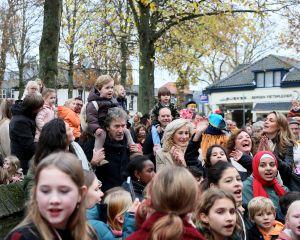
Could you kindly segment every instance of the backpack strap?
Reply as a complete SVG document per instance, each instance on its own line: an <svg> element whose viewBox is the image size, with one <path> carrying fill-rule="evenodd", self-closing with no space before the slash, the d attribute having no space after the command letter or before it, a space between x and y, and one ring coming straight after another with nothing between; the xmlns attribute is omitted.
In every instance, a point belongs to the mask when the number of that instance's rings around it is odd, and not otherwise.
<svg viewBox="0 0 300 240"><path fill-rule="evenodd" d="M99 107L96 101L92 101L92 103L97 111L99 110Z"/></svg>

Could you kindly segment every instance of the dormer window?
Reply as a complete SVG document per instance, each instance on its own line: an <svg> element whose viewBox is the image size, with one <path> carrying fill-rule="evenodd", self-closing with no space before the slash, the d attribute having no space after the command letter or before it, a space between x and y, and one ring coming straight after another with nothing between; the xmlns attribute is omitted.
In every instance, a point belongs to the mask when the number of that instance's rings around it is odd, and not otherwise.
<svg viewBox="0 0 300 240"><path fill-rule="evenodd" d="M280 84L282 79L282 75L283 75L281 71L267 71L265 72L259 72L255 73L256 75L256 86L259 87L263 87L267 88L272 87L280 87Z"/></svg>

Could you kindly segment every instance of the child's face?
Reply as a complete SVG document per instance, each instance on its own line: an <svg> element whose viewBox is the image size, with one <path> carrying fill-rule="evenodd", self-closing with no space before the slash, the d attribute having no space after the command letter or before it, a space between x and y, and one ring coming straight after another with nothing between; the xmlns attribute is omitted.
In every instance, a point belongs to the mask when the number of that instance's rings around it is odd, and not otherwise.
<svg viewBox="0 0 300 240"><path fill-rule="evenodd" d="M169 104L170 100L170 95L161 95L160 100L162 103L166 105L167 104Z"/></svg>
<svg viewBox="0 0 300 240"><path fill-rule="evenodd" d="M55 104L56 100L56 94L54 93L52 93L48 95L46 99L45 97L45 101L48 105L53 106Z"/></svg>
<svg viewBox="0 0 300 240"><path fill-rule="evenodd" d="M9 160L5 159L3 164L3 168L8 170L9 172L11 168L11 164Z"/></svg>
<svg viewBox="0 0 300 240"><path fill-rule="evenodd" d="M299 110L299 103L297 102L293 102L292 105L292 110L297 111Z"/></svg>
<svg viewBox="0 0 300 240"><path fill-rule="evenodd" d="M125 95L125 91L124 87L120 87L118 92L119 96L124 97Z"/></svg>
<svg viewBox="0 0 300 240"><path fill-rule="evenodd" d="M288 229L290 229L295 237L299 238L300 236L300 208L295 208L297 207L293 208L286 220L286 225Z"/></svg>
<svg viewBox="0 0 300 240"><path fill-rule="evenodd" d="M210 230L214 237L214 239L222 239L225 237L229 237L232 235L235 228L237 215L236 217L236 209L233 202L229 199L225 198L221 199L217 199L213 205L210 209L208 215L205 215L203 212L200 216L201 220L206 223L209 224Z"/></svg>
<svg viewBox="0 0 300 240"><path fill-rule="evenodd" d="M28 90L28 95L35 95L38 91L39 90L37 86L36 85L33 85L29 86L27 90Z"/></svg>
<svg viewBox="0 0 300 240"><path fill-rule="evenodd" d="M77 203L81 201L81 197L77 186L67 174L52 166L43 169L40 173L38 183L36 189L36 200L40 214L45 218L52 227L59 229L65 229L66 226L71 215L76 207Z"/></svg>
<svg viewBox="0 0 300 240"><path fill-rule="evenodd" d="M267 231L271 230L272 229L275 218L274 212L273 212L270 210L266 211L261 211L255 214L253 221L257 226L258 227L263 229Z"/></svg>
<svg viewBox="0 0 300 240"><path fill-rule="evenodd" d="M91 186L88 189L87 196L86 194L87 204L87 208L91 208L92 207L96 205L94 204L100 203L101 199L102 196L104 195L102 191L101 190L101 185L96 177L95 177L93 182Z"/></svg>
<svg viewBox="0 0 300 240"><path fill-rule="evenodd" d="M210 161L212 166L216 164L219 160L220 161L228 162L227 157L223 149L222 149L218 147L213 147L210 158Z"/></svg>
<svg viewBox="0 0 300 240"><path fill-rule="evenodd" d="M103 85L101 89L99 90L100 96L101 97L105 98L110 99L113 97L114 89L114 81L112 81L108 82L109 83Z"/></svg>

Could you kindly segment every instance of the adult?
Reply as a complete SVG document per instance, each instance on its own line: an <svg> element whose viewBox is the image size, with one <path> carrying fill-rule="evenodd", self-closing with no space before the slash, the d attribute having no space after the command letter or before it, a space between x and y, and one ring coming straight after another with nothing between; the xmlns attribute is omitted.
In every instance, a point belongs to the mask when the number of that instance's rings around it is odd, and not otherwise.
<svg viewBox="0 0 300 240"><path fill-rule="evenodd" d="M121 185L125 188L124 189L131 193L131 194L133 198L138 198L141 202L144 198L144 196L145 188L155 175L154 166L153 162L146 156L140 155L131 159L127 167L128 176L130 176L131 180L130 182L125 182Z"/></svg>
<svg viewBox="0 0 300 240"><path fill-rule="evenodd" d="M146 126L142 124L138 125L135 129L135 134L134 134L136 137L135 142L141 145L142 147L144 144L147 132Z"/></svg>
<svg viewBox="0 0 300 240"><path fill-rule="evenodd" d="M0 152L3 158L4 157L9 156L11 153L10 141L9 132L9 124L11 120L12 116L12 114L11 109L14 102L14 100L12 99L3 99L0 106Z"/></svg>
<svg viewBox="0 0 300 240"><path fill-rule="evenodd" d="M156 152L156 168L157 172L169 165L187 166L184 157L185 152L191 136L192 135L193 127L190 121L185 119L176 119L167 125L165 129L163 138L162 139L163 147Z"/></svg>
<svg viewBox="0 0 300 240"><path fill-rule="evenodd" d="M283 183L287 185L289 181L289 177L293 170L294 164L293 149L296 144L291 132L289 126L288 122L286 118L283 114L274 111L268 114L265 120L263 130L265 137L262 138L258 147L258 150L269 150L273 152L278 162L278 170L282 178Z"/></svg>
<svg viewBox="0 0 300 240"><path fill-rule="evenodd" d="M253 174L247 180L243 182L244 186L243 193L243 205L246 209L249 201L255 197L260 196L270 198L274 204L277 210L277 214L276 215L279 220L284 220L283 216L280 211L279 202L279 198L285 194L289 190L285 186L281 185L276 178L278 169L278 162L275 155L269 151L259 151L254 157L252 162Z"/></svg>
<svg viewBox="0 0 300 240"><path fill-rule="evenodd" d="M73 134L75 138L75 141L78 141L81 134L80 127L80 116L75 112L76 106L75 101L74 99L70 99L66 101L64 106L58 106L57 110L58 116L58 117L62 118L65 122L69 124L69 125L73 130Z"/></svg>
<svg viewBox="0 0 300 240"><path fill-rule="evenodd" d="M74 109L75 113L80 114L81 110L83 106L83 101L81 97L77 97L73 100L75 100L75 105Z"/></svg>
<svg viewBox="0 0 300 240"><path fill-rule="evenodd" d="M196 113L197 109L197 103L194 101L190 101L186 103L186 109L192 113Z"/></svg>
<svg viewBox="0 0 300 240"><path fill-rule="evenodd" d="M9 132L11 143L11 154L15 155L19 158L24 174L26 174L28 169L28 163L31 158L34 154L35 150L34 141L36 126L35 119L38 112L42 107L44 103L44 101L41 95L27 95L23 101L19 100L12 106L12 119L9 125Z"/></svg>
<svg viewBox="0 0 300 240"><path fill-rule="evenodd" d="M231 161L235 161L240 167L239 171L245 172L246 178L250 176L252 172L252 161L253 155L252 157L253 149L253 142L251 138L249 133L244 129L240 129L232 134L231 135L227 143L227 147L230 158L231 156Z"/></svg>
<svg viewBox="0 0 300 240"><path fill-rule="evenodd" d="M27 95L41 95L38 83L35 81L28 81L25 87L24 92L22 97L22 101Z"/></svg>
<svg viewBox="0 0 300 240"><path fill-rule="evenodd" d="M127 139L124 135L124 131L126 127L127 117L126 112L122 109L118 107L113 108L109 109L104 123L107 133L104 145L105 158L110 162L106 164L101 166L99 165L101 164L95 165L96 169L96 175L102 183L102 188L104 192L109 189L117 186L121 186L124 180L125 180L124 175L130 158L130 154L141 152L136 144L128 146Z"/></svg>
<svg viewBox="0 0 300 240"><path fill-rule="evenodd" d="M161 139L162 139L165 129L167 126L172 120L171 110L168 108L161 108L159 111L158 120L160 127L160 131L158 134L160 138ZM158 149L154 149L154 145L152 136L151 131L147 134L143 147L143 153L144 155L148 155L151 160L155 163L155 154Z"/></svg>

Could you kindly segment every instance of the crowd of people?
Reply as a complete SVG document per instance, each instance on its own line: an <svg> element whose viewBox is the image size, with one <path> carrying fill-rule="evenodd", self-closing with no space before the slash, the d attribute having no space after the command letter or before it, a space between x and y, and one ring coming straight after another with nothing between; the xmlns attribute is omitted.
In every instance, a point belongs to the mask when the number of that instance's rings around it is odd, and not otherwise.
<svg viewBox="0 0 300 240"><path fill-rule="evenodd" d="M222 111L218 110L206 116L197 112L197 104L193 101L187 102L184 109L179 109L172 103L170 90L165 87L159 89L157 102L149 113L136 112L132 118L127 110L126 93L123 86L117 85L109 75L103 75L97 79L86 103L79 97L67 100L63 106L56 106L56 91L45 87L41 80L28 82L21 100L3 99L0 108L0 184L22 184L26 201L26 216L5 238L10 240L61 239L87 240L92 239L151 239L160 240L169 239L248 240L274 239L295 240L300 238L300 149L299 142L300 106L295 101L287 117L279 112L270 112L263 120L238 128L235 121L224 118Z"/></svg>

